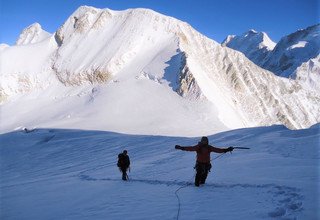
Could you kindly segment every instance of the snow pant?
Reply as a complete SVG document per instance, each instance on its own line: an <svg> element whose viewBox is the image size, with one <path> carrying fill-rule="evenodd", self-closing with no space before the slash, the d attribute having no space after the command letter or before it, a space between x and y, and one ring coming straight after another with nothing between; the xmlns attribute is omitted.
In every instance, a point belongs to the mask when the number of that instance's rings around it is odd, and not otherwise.
<svg viewBox="0 0 320 220"><path fill-rule="evenodd" d="M195 167L196 171L195 182L195 186L199 186L200 184L204 184L206 180L208 173L209 171L210 173L211 165L210 163L205 163L197 162Z"/></svg>
<svg viewBox="0 0 320 220"><path fill-rule="evenodd" d="M120 167L120 169L122 173L122 180L126 180L125 181L128 179L127 170L129 168L125 167Z"/></svg>

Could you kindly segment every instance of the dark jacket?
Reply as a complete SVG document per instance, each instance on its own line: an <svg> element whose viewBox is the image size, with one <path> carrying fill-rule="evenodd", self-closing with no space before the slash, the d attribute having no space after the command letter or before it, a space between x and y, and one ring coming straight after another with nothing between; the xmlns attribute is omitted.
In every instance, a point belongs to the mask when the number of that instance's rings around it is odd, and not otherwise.
<svg viewBox="0 0 320 220"><path fill-rule="evenodd" d="M121 152L118 156L118 161L117 166L121 168L128 168L130 165L130 161L129 156L122 153Z"/></svg>

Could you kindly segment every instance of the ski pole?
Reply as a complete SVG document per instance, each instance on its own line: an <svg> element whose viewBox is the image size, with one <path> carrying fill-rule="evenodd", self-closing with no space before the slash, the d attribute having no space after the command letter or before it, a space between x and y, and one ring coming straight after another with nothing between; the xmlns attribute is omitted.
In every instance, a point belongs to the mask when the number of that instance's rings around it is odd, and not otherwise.
<svg viewBox="0 0 320 220"><path fill-rule="evenodd" d="M245 147L232 147L235 149L249 149L251 148Z"/></svg>

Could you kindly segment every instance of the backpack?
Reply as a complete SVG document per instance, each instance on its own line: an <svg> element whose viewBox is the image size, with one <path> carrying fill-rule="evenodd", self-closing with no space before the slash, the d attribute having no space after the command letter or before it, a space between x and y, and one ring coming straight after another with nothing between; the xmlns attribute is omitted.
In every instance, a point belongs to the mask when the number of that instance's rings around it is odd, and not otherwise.
<svg viewBox="0 0 320 220"><path fill-rule="evenodd" d="M118 156L118 160L117 165L119 167L124 166L122 165L126 162L123 160L125 160L124 156L125 157L121 152Z"/></svg>

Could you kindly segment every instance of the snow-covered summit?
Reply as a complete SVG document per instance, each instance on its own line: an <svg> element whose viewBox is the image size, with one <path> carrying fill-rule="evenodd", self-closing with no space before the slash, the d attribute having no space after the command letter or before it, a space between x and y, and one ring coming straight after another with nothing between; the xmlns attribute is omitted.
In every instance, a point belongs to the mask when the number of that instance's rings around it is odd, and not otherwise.
<svg viewBox="0 0 320 220"><path fill-rule="evenodd" d="M263 32L259 33L253 30L247 32L240 36L227 37L225 41L221 44L223 45L242 52L251 60L259 66L268 70L280 76L294 78L296 78L297 72L300 66L311 59L316 58L320 53L320 24L312 26L305 29L301 29L284 37L276 44Z"/></svg>
<svg viewBox="0 0 320 220"><path fill-rule="evenodd" d="M31 44L43 41L51 36L51 34L43 30L40 24L38 23L34 23L23 30L16 42L16 45L22 45Z"/></svg>
<svg viewBox="0 0 320 220"><path fill-rule="evenodd" d="M282 38L277 44L273 51L269 54L265 61L263 62L262 67L267 69L281 76L295 78L295 71L302 63L306 62L311 59L314 58L320 54L320 24L316 24L318 25L311 26L305 29L302 29Z"/></svg>
<svg viewBox="0 0 320 220"><path fill-rule="evenodd" d="M298 81L307 88L309 88L317 93L319 93L320 89L320 53L318 56L303 63L297 68L295 72L296 80Z"/></svg>
<svg viewBox="0 0 320 220"><path fill-rule="evenodd" d="M259 65L260 62L267 56L270 51L272 51L276 44L276 43L272 41L266 33L262 32L258 32L254 30L250 30L239 36L231 35L229 35L222 43L222 45L239 51L243 53L251 60L255 63Z"/></svg>
<svg viewBox="0 0 320 220"><path fill-rule="evenodd" d="M115 75L129 65L133 60L140 59L143 54L150 53L151 58L157 56L160 52L168 49L167 47L175 47L178 49L178 40L184 36L182 28L192 30L189 25L171 17L165 16L148 9L130 9L122 11L113 11L109 9L97 9L92 7L84 6L76 10L58 30L55 34L55 38L59 46L53 67L62 82L68 84L82 84L88 81L93 82L107 82ZM141 72L144 66L139 66ZM95 41L95 45L91 44Z"/></svg>
<svg viewBox="0 0 320 220"><path fill-rule="evenodd" d="M225 46L230 42L237 36L235 35L228 35L224 40L222 43L223 46Z"/></svg>
<svg viewBox="0 0 320 220"><path fill-rule="evenodd" d="M3 115L12 114L11 109L18 109L23 102L23 112L30 112L29 116L16 114L17 121L9 121L1 124L7 129L17 126L35 126L79 128L83 125L87 128L139 134L201 135L232 128L274 124L283 124L291 128L307 127L320 121L320 110L316 107L319 94L306 92L298 82L294 82L275 76L271 72L261 69L249 60L240 52L224 47L193 29L189 24L147 9L131 9L120 11L83 6L76 10L52 36L39 43L13 47L3 50L1 58L4 64L1 70L1 100L3 104ZM41 118L35 118L34 110L45 109ZM194 127L199 133L189 133L188 125ZM12 64L13 56L17 62ZM258 35L252 31L252 35Z"/></svg>

